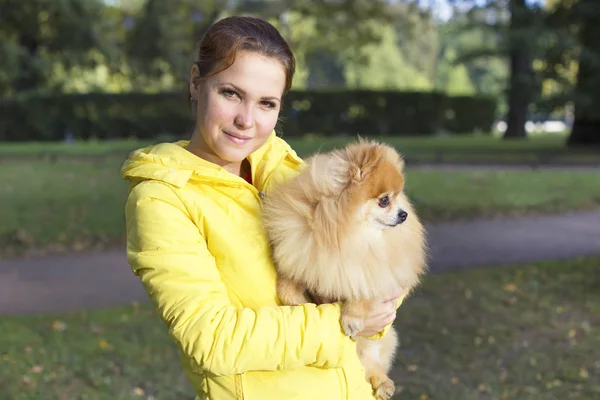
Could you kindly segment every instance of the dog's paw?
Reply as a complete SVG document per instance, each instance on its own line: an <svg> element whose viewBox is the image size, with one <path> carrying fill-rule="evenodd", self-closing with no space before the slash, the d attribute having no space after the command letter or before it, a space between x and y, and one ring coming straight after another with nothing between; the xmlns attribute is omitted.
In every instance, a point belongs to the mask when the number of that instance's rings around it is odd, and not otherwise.
<svg viewBox="0 0 600 400"><path fill-rule="evenodd" d="M377 399L380 400L388 400L392 398L395 393L395 385L393 381L388 379L389 380L382 381L379 386L375 388L375 394Z"/></svg>
<svg viewBox="0 0 600 400"><path fill-rule="evenodd" d="M342 326L345 334L351 337L354 337L360 332L364 329L364 320L351 316L343 315L341 319Z"/></svg>
<svg viewBox="0 0 600 400"><path fill-rule="evenodd" d="M284 296L280 296L280 301L281 299L282 304L290 306L296 306L302 304L309 303L310 301L307 296L306 296L302 294L288 294Z"/></svg>

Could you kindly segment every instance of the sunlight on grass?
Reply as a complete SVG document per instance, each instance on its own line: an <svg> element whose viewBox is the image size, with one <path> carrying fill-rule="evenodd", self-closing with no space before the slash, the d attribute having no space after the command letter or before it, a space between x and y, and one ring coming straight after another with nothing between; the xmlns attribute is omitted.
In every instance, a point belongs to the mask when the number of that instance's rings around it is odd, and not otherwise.
<svg viewBox="0 0 600 400"><path fill-rule="evenodd" d="M122 161L121 157L111 157L104 159L94 159L83 162L60 160L54 162L36 161L0 163L0 221L0 254L45 249L52 251L82 250L121 244L125 235L124 210L128 184L120 178L119 171ZM437 170L424 170L409 168L407 172L407 191L424 221L437 222L463 218L550 213L593 208L600 206L600 180L596 171L569 172L536 170L449 171Z"/></svg>

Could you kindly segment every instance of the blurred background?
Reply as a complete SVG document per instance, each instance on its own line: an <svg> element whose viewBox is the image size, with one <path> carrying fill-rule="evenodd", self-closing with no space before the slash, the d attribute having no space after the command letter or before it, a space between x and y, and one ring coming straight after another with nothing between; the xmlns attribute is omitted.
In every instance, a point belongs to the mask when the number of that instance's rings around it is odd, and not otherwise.
<svg viewBox="0 0 600 400"><path fill-rule="evenodd" d="M286 97L278 131L303 157L342 145L361 136L386 141L400 150L407 162L407 192L428 227L433 254L432 273L421 288L399 311L397 324L402 341L393 375L399 386L397 399L592 399L600 397L600 363L598 359L600 315L600 241L600 1L593 0L0 0L0 332L0 399L193 399L193 395L182 374L173 348L124 259L126 183L119 178L119 168L129 152L147 144L189 138L193 123L188 105L187 81L198 43L209 25L230 14L263 16L278 28L294 50L298 66L292 89Z"/></svg>

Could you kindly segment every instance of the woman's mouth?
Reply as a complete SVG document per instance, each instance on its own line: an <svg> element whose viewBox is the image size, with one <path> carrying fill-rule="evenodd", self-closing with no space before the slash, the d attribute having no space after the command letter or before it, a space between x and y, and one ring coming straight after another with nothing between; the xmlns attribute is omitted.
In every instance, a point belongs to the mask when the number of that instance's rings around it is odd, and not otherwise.
<svg viewBox="0 0 600 400"><path fill-rule="evenodd" d="M235 134L230 133L224 131L225 135L233 142L239 145L242 145L247 143L253 138Z"/></svg>

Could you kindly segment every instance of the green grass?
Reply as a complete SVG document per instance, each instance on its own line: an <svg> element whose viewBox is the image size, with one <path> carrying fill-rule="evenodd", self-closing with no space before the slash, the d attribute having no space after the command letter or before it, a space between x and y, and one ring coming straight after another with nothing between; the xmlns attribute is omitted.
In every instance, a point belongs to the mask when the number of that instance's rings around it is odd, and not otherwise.
<svg viewBox="0 0 600 400"><path fill-rule="evenodd" d="M426 276L421 288L400 308L395 324L401 341L392 376L401 392L394 399L492 400L587 399L600 398L600 331L596 328L600 320L600 256L559 262L543 262L520 266L490 268ZM0 333L0 390L5 398L16 400L42 399L193 399L193 394L183 376L173 345L168 338L164 327L147 304L142 304L89 312L31 317L3 317Z"/></svg>
<svg viewBox="0 0 600 400"><path fill-rule="evenodd" d="M562 148L566 136L557 134L549 134L544 136L532 136L529 140L519 141L504 141L493 135L466 135L431 137L379 137L404 149L411 150L422 150L434 148L439 148L451 150L495 150L499 149L518 150L554 150ZM120 140L102 141L98 140L67 142L28 142L4 143L0 149L0 155L37 155L47 153L81 155L95 155L127 151L156 142L151 140L119 139ZM355 138L331 137L325 137L313 135L308 135L304 138L285 137L283 138L301 153L311 152L321 146L327 149ZM378 137L371 134L372 139Z"/></svg>
<svg viewBox="0 0 600 400"><path fill-rule="evenodd" d="M0 254L7 255L24 252L82 250L92 247L104 247L122 243L124 236L124 205L128 184L119 178L122 157L109 157L104 159L92 159L85 162L60 159L55 162L37 160L0 164ZM596 171L563 172L559 171L529 170L453 171L408 169L407 174L407 192L425 221L436 222L466 218L562 212L569 210L590 209L600 205L600 180Z"/></svg>
<svg viewBox="0 0 600 400"><path fill-rule="evenodd" d="M428 137L379 137L375 135L370 137L385 141L397 147L405 156L419 161L448 162L481 162L558 163L562 162L579 163L600 163L600 155L597 151L569 149L565 147L566 134L546 134L544 135L531 135L527 140L505 141L496 135L467 135ZM13 143L4 143L0 149L0 160L11 160L17 158L25 158L44 159L60 157L78 158L103 157L110 155L124 156L130 151L157 141L139 141L131 140L95 141L80 141L72 143L56 142L45 143L41 142ZM301 156L306 156L319 149L325 151L356 139L355 137L327 137L308 135L302 138L285 137Z"/></svg>

